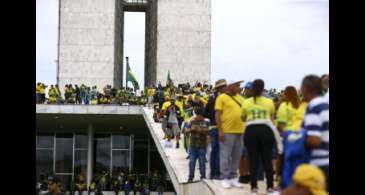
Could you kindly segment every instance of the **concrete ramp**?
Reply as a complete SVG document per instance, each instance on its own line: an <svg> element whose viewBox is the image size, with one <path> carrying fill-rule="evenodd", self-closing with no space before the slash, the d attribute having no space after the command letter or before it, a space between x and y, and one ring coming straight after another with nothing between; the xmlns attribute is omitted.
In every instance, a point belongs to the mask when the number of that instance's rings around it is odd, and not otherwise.
<svg viewBox="0 0 365 195"><path fill-rule="evenodd" d="M195 178L193 183L186 183L188 178L189 168L187 154L181 143L179 149L175 148L176 142L175 140L172 140L173 144L173 148L164 148L165 139L163 141L164 134L161 127L161 123L154 122L153 117L153 109L146 108L142 108L144 117L150 132L152 136L169 174L177 194L180 195L246 195L250 194L250 185L245 183L242 189L237 188L225 189L221 187L221 180L212 180L208 179L200 180L199 168L198 163L196 165ZM266 184L260 180L258 183L259 190L259 194L266 194ZM209 177L209 163L206 163L206 173Z"/></svg>
<svg viewBox="0 0 365 195"><path fill-rule="evenodd" d="M188 161L186 158L187 154L182 144L180 144L180 148L175 148L176 144L176 140L172 140L173 144L173 148L164 148L165 141L163 138L164 134L161 128L161 123L155 123L153 119L153 109L143 108L143 114L148 127L151 134L158 150L163 160L167 170L171 178L174 187L178 195L195 195L199 194L202 195L215 194L208 185L200 180L194 180L194 183L186 183L188 178L189 168ZM197 164L195 177L200 178L198 167L198 162Z"/></svg>

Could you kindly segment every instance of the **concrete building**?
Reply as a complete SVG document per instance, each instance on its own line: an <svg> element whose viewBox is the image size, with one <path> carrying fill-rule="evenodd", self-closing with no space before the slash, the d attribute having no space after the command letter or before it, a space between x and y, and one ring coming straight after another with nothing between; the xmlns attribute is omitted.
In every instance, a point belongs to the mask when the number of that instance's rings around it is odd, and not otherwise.
<svg viewBox="0 0 365 195"><path fill-rule="evenodd" d="M137 12L146 12L145 59L145 85L156 84L160 82L165 84L168 70L176 83L183 82L210 81L211 63L210 59L211 51L211 0L92 0L60 0L59 7L59 47L57 77L57 82L61 88L68 83L76 84L97 85L99 89L108 84L119 87L123 79L123 52L124 12L128 11Z"/></svg>

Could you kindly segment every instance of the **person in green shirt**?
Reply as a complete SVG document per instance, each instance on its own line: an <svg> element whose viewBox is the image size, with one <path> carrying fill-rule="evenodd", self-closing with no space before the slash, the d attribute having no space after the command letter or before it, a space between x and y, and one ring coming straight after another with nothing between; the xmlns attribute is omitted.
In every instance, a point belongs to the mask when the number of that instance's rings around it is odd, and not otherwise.
<svg viewBox="0 0 365 195"><path fill-rule="evenodd" d="M257 185L257 179L259 163L262 160L267 181L267 193L274 193L273 171L272 156L275 139L272 128L273 124L272 121L274 116L275 108L273 101L263 95L264 89L264 80L258 79L253 82L252 91L252 97L244 101L241 110L241 119L247 123L243 139L243 142L247 149L249 158L249 168L251 176L250 179L251 193L257 193L258 190Z"/></svg>

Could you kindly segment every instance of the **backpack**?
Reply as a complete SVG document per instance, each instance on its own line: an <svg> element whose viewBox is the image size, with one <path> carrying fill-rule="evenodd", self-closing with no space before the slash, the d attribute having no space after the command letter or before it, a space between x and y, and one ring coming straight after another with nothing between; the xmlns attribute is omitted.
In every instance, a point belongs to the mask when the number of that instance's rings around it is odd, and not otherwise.
<svg viewBox="0 0 365 195"><path fill-rule="evenodd" d="M284 157L282 173L282 177L281 186L283 189L287 187L292 184L292 177L297 167L298 166L303 163L309 163L311 152L311 150L304 145L306 145L307 131L303 129L299 131L286 131L284 134Z"/></svg>

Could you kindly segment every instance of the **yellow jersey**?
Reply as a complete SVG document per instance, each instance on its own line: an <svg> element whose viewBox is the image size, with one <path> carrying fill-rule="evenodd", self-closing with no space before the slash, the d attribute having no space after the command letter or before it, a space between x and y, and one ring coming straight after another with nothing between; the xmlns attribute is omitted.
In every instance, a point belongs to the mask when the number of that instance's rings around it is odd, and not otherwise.
<svg viewBox="0 0 365 195"><path fill-rule="evenodd" d="M244 102L243 98L239 95L237 94L231 97L224 93L218 96L216 100L215 106L215 110L221 112L220 116L221 126L222 129L224 133L240 134L244 132L244 123L241 119L241 107L242 106ZM234 98L237 102L241 104L241 106L238 105L232 98Z"/></svg>
<svg viewBox="0 0 365 195"><path fill-rule="evenodd" d="M40 94L45 94L45 90L44 86L40 86L39 91Z"/></svg>
<svg viewBox="0 0 365 195"><path fill-rule="evenodd" d="M149 96L153 96L152 97L156 94L155 93L156 90L152 88L153 89L148 89L147 91L147 95Z"/></svg>
<svg viewBox="0 0 365 195"><path fill-rule="evenodd" d="M256 97L256 101L255 103L253 97L247 99L242 106L241 115L242 117L246 117L246 121L252 121L260 119L267 119L271 120L273 113L274 115L275 110L275 106L273 100L269 98L267 98L263 96L258 96L260 97Z"/></svg>
<svg viewBox="0 0 365 195"><path fill-rule="evenodd" d="M297 111L297 109L293 107L292 103L288 102L282 102L279 107L276 115L276 119L277 123L283 123L285 124L284 129L284 131L291 130L297 130L295 129L294 128L294 123Z"/></svg>
<svg viewBox="0 0 365 195"><path fill-rule="evenodd" d="M36 85L36 93L40 93L42 87L40 85Z"/></svg>
<svg viewBox="0 0 365 195"><path fill-rule="evenodd" d="M303 122L304 117L307 107L308 103L306 102L302 102L298 108L296 113L294 122L293 126L293 130L300 130L302 122Z"/></svg>
<svg viewBox="0 0 365 195"><path fill-rule="evenodd" d="M184 112L184 108L183 105L184 104L182 99L182 101L176 100L175 103L180 109L182 113L183 116Z"/></svg>
<svg viewBox="0 0 365 195"><path fill-rule="evenodd" d="M171 104L171 102L169 101L165 101L162 106L161 110L165 112L167 109Z"/></svg>

